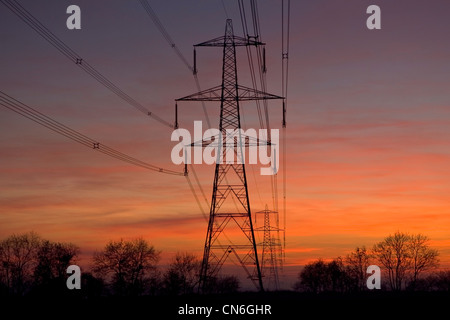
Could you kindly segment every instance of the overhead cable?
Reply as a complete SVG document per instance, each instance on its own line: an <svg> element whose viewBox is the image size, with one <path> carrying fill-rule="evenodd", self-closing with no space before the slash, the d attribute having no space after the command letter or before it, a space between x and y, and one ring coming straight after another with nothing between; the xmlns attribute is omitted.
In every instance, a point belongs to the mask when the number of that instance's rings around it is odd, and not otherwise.
<svg viewBox="0 0 450 320"><path fill-rule="evenodd" d="M0 0L0 1L23 21L67 58L100 83L123 100L141 112L168 127L173 128L173 124L163 119L132 98L102 74L54 34L35 17L19 3L15 0Z"/></svg>
<svg viewBox="0 0 450 320"><path fill-rule="evenodd" d="M180 176L184 176L184 173L166 169L148 163L135 158L109 147L75 130L70 128L29 106L19 101L0 90L0 105L1 105L35 122L49 129L66 137L87 147L128 163L150 170L161 173Z"/></svg>

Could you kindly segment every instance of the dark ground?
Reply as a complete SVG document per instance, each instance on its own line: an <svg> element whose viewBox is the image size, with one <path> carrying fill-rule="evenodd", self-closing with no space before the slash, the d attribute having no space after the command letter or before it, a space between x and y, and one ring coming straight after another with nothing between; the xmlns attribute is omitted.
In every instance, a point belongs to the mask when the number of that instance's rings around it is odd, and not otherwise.
<svg viewBox="0 0 450 320"><path fill-rule="evenodd" d="M321 319L332 317L339 319L404 319L411 316L415 319L447 319L450 307L450 292L401 292L397 293L376 291L357 294L325 294L315 295L288 291L259 293L246 292L229 295L207 295L140 297L133 298L113 297L83 299L79 297L67 297L46 298L42 297L8 298L1 298L0 303L3 314L7 309L13 312L14 318L43 317L43 319L64 319L68 318L87 319L181 319L191 320L199 319L296 319L317 318ZM251 314L239 315L222 313L225 305L247 306L252 305L270 305L271 314ZM186 305L193 307L212 307L212 312L209 318L204 315L179 315L178 310ZM230 307L225 307L225 312L231 312Z"/></svg>

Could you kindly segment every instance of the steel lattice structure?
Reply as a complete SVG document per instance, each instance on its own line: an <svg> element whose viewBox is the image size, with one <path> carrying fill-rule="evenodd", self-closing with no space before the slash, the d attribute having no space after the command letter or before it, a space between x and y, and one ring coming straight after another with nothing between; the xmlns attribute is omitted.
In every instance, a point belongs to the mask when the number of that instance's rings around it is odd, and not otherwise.
<svg viewBox="0 0 450 320"><path fill-rule="evenodd" d="M200 290L207 292L209 280L217 276L221 268L231 253L243 267L247 275L259 290L263 290L263 284L260 263L258 256L250 205L245 167L244 162L238 163L237 159L242 156L243 149L234 144L234 136L227 135L227 130L241 129L239 102L251 100L284 99L281 97L250 88L238 85L236 57L236 46L261 46L265 44L256 39L244 38L234 35L232 21L230 18L226 22L225 35L196 45L194 47L223 47L222 84L218 86L175 100L178 101L220 101L220 117L219 130L222 136L222 142L228 147L231 142L234 146L235 161L216 162L211 202L209 220L200 275ZM238 243L224 236L224 230L233 228L240 230L240 239ZM225 159L226 148L219 149ZM199 146L205 146L204 142L192 144ZM249 146L249 143L242 142L241 146Z"/></svg>
<svg viewBox="0 0 450 320"><path fill-rule="evenodd" d="M255 231L259 231L263 232L263 240L261 244L262 248L261 261L261 269L264 280L265 288L270 287L275 290L279 290L279 277L278 270L282 265L282 254L283 250L280 239L279 233L285 231L279 228L278 212L276 211L269 210L267 204L264 211L255 212L264 216L263 226L255 229Z"/></svg>

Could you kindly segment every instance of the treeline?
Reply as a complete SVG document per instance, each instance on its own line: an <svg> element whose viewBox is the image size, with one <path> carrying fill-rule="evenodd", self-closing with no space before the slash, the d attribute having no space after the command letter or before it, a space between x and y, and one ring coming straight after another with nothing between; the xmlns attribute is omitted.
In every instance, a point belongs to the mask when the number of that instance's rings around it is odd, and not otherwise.
<svg viewBox="0 0 450 320"><path fill-rule="evenodd" d="M81 290L68 290L66 284L67 279L70 275L65 272L69 266L77 263L81 250L75 245L71 243L52 242L42 238L34 232L19 235L12 235L0 242L0 296L46 296L79 295L86 297L107 296L113 295L124 296L155 295L177 295L193 293L197 289L200 263L197 257L187 253L178 253L168 267L163 269L159 264L161 252L157 250L145 240L141 238L130 240L109 241L101 251L94 253L89 273L82 269L81 282ZM213 293L231 293L239 290L239 282L236 277L228 276L213 279L210 283L209 291Z"/></svg>
<svg viewBox="0 0 450 320"><path fill-rule="evenodd" d="M398 232L387 237L382 241L375 244L370 250L364 246L358 247L345 257L338 257L328 262L321 259L308 263L298 275L298 280L294 285L294 289L299 291L316 293L329 292L348 293L368 290L366 282L368 277L367 268L371 265L376 265L380 267L382 272L382 289L394 291L408 290L433 291L445 291L450 292L450 271L436 271L439 265L439 252L429 246L429 238L421 234L410 234Z"/></svg>
<svg viewBox="0 0 450 320"><path fill-rule="evenodd" d="M23 234L10 236L0 242L0 296L71 296L76 295L84 297L117 296L142 296L183 295L197 292L199 282L200 260L190 253L178 253L168 266L160 266L161 252L157 250L144 239L109 241L103 249L93 254L89 270L82 270L81 279L81 290L69 290L65 284L69 276L66 271L69 266L78 262L81 250L72 243L53 242L42 238L35 233L31 232ZM438 251L429 246L429 239L421 234L413 235L398 232L389 236L369 249L363 246L357 248L346 256L327 261L320 259L307 264L298 275L298 280L293 286L295 290L303 292L320 293L326 292L351 293L368 290L366 283L368 276L366 272L369 265L378 265L382 271L382 289L393 291L407 290L434 291L450 291L450 271L438 271L439 259ZM240 285L238 277L229 276L208 279L207 293L233 293L239 291Z"/></svg>

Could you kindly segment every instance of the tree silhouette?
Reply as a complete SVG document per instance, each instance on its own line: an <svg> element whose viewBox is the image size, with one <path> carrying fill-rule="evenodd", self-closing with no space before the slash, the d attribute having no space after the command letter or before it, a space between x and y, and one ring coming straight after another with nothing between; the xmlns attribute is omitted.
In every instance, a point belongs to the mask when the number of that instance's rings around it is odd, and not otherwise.
<svg viewBox="0 0 450 320"><path fill-rule="evenodd" d="M34 270L34 281L36 286L43 290L50 291L57 295L61 292L64 292L66 288L65 283L67 276L66 269L67 271L68 266L75 263L75 259L79 253L79 248L71 243L55 243L47 240L43 240L40 245L36 255L37 264Z"/></svg>
<svg viewBox="0 0 450 320"><path fill-rule="evenodd" d="M373 250L375 255L380 262L386 269L388 273L389 284L392 290L401 290L402 284L405 279L407 271L410 267L410 263L408 246L409 236L406 234L397 232L393 236L391 235L387 237L381 242L375 244Z"/></svg>
<svg viewBox="0 0 450 320"><path fill-rule="evenodd" d="M174 295L191 293L194 291L194 287L198 284L199 274L200 262L196 256L191 254L185 253L177 253L173 261L172 261L164 275L164 281L163 279L164 286L167 292Z"/></svg>
<svg viewBox="0 0 450 320"><path fill-rule="evenodd" d="M109 277L114 292L119 295L138 295L142 294L147 283L151 280L152 274L156 269L156 265L159 260L160 253L155 250L149 243L141 238L128 241L122 239L118 241L110 241L101 252L95 252L93 260L94 266L94 270L100 277Z"/></svg>
<svg viewBox="0 0 450 320"><path fill-rule="evenodd" d="M25 294L33 280L33 272L37 262L37 253L42 240L34 231L19 235L12 235L0 242L0 280L3 284L6 290L6 294L19 295Z"/></svg>
<svg viewBox="0 0 450 320"><path fill-rule="evenodd" d="M435 286L436 290L450 292L450 271L442 271L433 276L437 279L436 280Z"/></svg>
<svg viewBox="0 0 450 320"><path fill-rule="evenodd" d="M325 291L329 284L329 280L327 272L327 267L325 262L321 259L307 264L304 268L299 275L299 281L295 285L296 290L318 293Z"/></svg>
<svg viewBox="0 0 450 320"><path fill-rule="evenodd" d="M355 282L352 278L348 268L343 263L342 259L339 257L329 262L325 262L321 259L307 264L303 270L299 274L299 281L295 283L294 288L295 290L317 293L326 292L348 292L355 289Z"/></svg>
<svg viewBox="0 0 450 320"><path fill-rule="evenodd" d="M358 290L362 290L366 289L366 280L367 276L366 272L368 267L370 264L370 255L367 250L365 246L360 247L356 247L355 251L354 251L347 255L345 259L345 263L347 264L349 273L350 273L350 277L354 279L355 286Z"/></svg>
<svg viewBox="0 0 450 320"><path fill-rule="evenodd" d="M336 292L344 293L345 292L354 291L357 286L357 281L351 276L350 270L348 266L344 265L342 257L338 257L327 264L327 271L330 283L329 291Z"/></svg>
<svg viewBox="0 0 450 320"><path fill-rule="evenodd" d="M420 275L426 271L437 267L439 262L438 257L439 254L437 250L429 248L428 243L430 238L420 234L415 235L411 235L409 242L409 247L411 262L412 273L411 280L411 286L413 290Z"/></svg>
<svg viewBox="0 0 450 320"><path fill-rule="evenodd" d="M438 263L438 252L427 245L428 238L420 234L412 235L405 233L396 232L395 234L387 237L382 241L374 245L373 251L375 256L387 271L390 288L395 291L400 290L405 286L409 279L413 289L419 275L426 271L437 267Z"/></svg>

